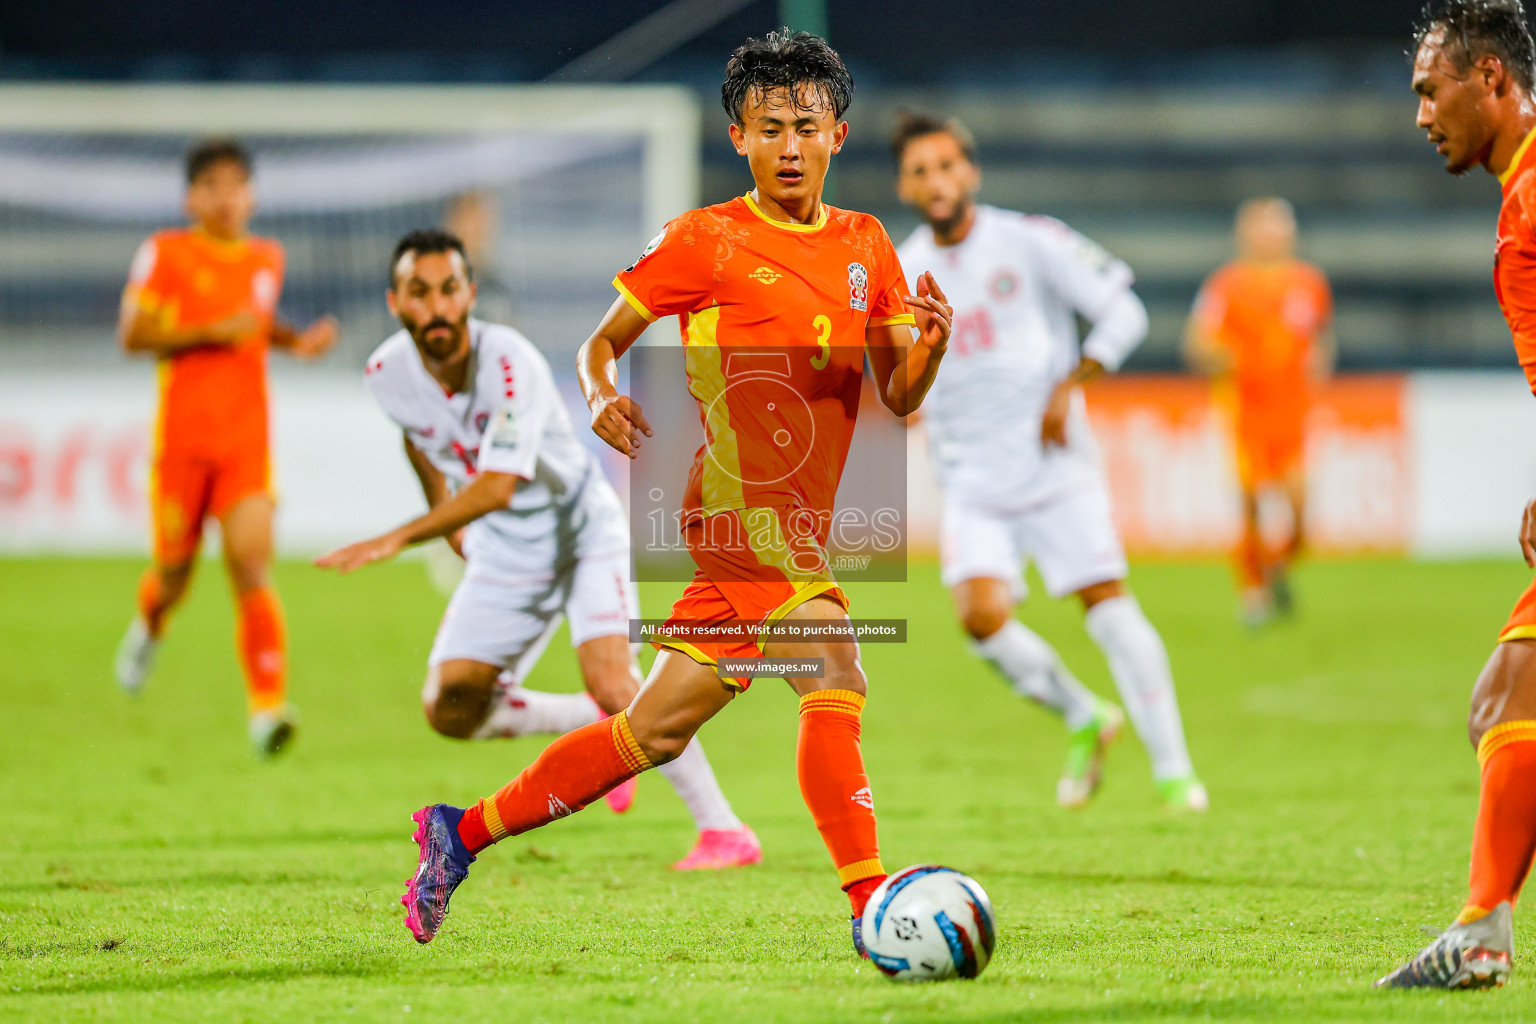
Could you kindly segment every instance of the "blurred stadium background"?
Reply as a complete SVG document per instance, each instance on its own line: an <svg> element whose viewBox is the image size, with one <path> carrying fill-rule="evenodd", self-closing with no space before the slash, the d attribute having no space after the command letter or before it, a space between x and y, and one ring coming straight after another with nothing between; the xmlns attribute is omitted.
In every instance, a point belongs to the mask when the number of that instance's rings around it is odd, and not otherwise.
<svg viewBox="0 0 1536 1024"><path fill-rule="evenodd" d="M611 297L607 280L672 213L739 192L748 178L728 144L716 95L724 56L743 38L783 23L827 32L856 74L852 141L835 166L834 202L880 214L898 241L915 222L895 201L885 135L901 107L956 114L972 127L980 145L985 201L1060 217L1131 263L1153 321L1128 371L1177 374L1180 330L1201 279L1229 256L1232 209L1253 194L1280 194L1297 205L1304 255L1327 270L1336 291L1341 368L1349 374L1314 424L1314 534L1323 548L1449 554L1506 553L1517 507L1536 486L1532 417L1488 279L1498 186L1487 176L1451 180L1413 125L1404 48L1417 0L1096 3L894 5L864 0L686 0L582 4L448 5L423 18L419 6L385 1L352 18L341 4L158 1L134 13L70 1L0 10L0 547L115 550L142 546L142 431L153 396L150 367L118 355L111 341L117 298L134 246L154 228L179 220L178 155L194 135L238 133L255 146L263 209L255 228L283 240L291 256L283 311L297 322L326 311L341 316L344 342L319 370L275 363L284 540L307 550L395 517L414 503L408 478L357 380L364 355L392 328L381 300L384 253L405 228L442 221L464 233L481 265L484 316L514 320L561 370ZM1094 405L1130 541L1142 551L1217 551L1229 540L1234 514L1219 417L1190 380L1124 379L1096 391ZM932 530L924 459L913 456L915 540Z"/></svg>

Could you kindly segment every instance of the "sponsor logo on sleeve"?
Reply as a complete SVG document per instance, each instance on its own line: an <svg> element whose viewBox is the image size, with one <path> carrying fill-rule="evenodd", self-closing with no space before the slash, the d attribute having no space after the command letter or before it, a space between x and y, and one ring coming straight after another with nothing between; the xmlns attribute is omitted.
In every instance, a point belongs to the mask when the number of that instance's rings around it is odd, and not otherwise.
<svg viewBox="0 0 1536 1024"><path fill-rule="evenodd" d="M860 311L867 311L868 281L868 273L863 264L856 262L848 264L848 277L850 293L850 308Z"/></svg>
<svg viewBox="0 0 1536 1024"><path fill-rule="evenodd" d="M651 239L635 262L626 268L626 273L634 271L641 262L658 248L664 239L666 234L666 226L661 231Z"/></svg>
<svg viewBox="0 0 1536 1024"><path fill-rule="evenodd" d="M515 411L510 405L499 410L496 414L489 438L490 445L494 448L513 448L517 445L519 434L519 428Z"/></svg>

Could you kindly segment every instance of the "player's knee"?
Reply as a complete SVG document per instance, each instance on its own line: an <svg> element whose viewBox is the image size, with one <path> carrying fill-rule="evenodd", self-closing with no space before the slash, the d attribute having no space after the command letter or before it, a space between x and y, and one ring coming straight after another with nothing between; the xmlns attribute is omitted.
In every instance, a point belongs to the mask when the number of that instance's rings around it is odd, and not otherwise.
<svg viewBox="0 0 1536 1024"><path fill-rule="evenodd" d="M825 671L820 688L829 689L848 690L864 696L867 692L867 679L857 655L857 648L852 645L833 645L825 662Z"/></svg>
<svg viewBox="0 0 1536 1024"><path fill-rule="evenodd" d="M964 630L973 640L980 641L992 636L1005 625L1009 617L1009 610L1005 607L986 604L968 607L961 613L961 623Z"/></svg>
<svg viewBox="0 0 1536 1024"><path fill-rule="evenodd" d="M694 730L682 726L659 723L653 725L637 724L630 719L631 731L642 751L653 766L659 766L677 759L693 738Z"/></svg>
<svg viewBox="0 0 1536 1024"><path fill-rule="evenodd" d="M157 566L156 571L158 576L160 599L166 605L175 604L185 593L191 578L192 568L190 563L172 566Z"/></svg>
<svg viewBox="0 0 1536 1024"><path fill-rule="evenodd" d="M266 586L268 582L267 564L265 558L242 557L228 559L228 570L233 588L238 593L244 593Z"/></svg>
<svg viewBox="0 0 1536 1024"><path fill-rule="evenodd" d="M489 709L491 690L479 681L440 675L433 671L423 695L424 710L429 724L437 733L454 738L470 739L483 722Z"/></svg>

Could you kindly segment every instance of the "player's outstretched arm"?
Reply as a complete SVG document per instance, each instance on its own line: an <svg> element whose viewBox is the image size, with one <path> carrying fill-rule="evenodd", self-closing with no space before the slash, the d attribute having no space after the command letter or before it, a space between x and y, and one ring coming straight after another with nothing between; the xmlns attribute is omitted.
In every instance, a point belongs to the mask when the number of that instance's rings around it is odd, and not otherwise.
<svg viewBox="0 0 1536 1024"><path fill-rule="evenodd" d="M261 325L258 317L249 313L240 313L214 323L190 327L167 327L158 315L132 306L125 306L119 320L119 339L121 347L128 353L144 353L162 357L200 346L232 345L257 332Z"/></svg>
<svg viewBox="0 0 1536 1024"><path fill-rule="evenodd" d="M641 445L640 435L651 436L652 431L638 404L617 390L617 361L650 324L622 296L615 300L594 332L583 345L577 356L577 367L582 391L591 412L591 426L594 432L613 448L633 459Z"/></svg>
<svg viewBox="0 0 1536 1024"><path fill-rule="evenodd" d="M429 509L436 507L453 496L445 476L430 460L427 455L414 445L407 434L402 433L402 439L405 453L418 479ZM445 534L445 539L456 555L463 557L462 544L463 528Z"/></svg>
<svg viewBox="0 0 1536 1024"><path fill-rule="evenodd" d="M339 338L339 326L335 317L328 315L315 321L301 331L283 321L275 321L271 333L271 342L274 347L285 351L296 358L307 361L319 358L332 348Z"/></svg>
<svg viewBox="0 0 1536 1024"><path fill-rule="evenodd" d="M916 295L903 295L903 301L913 308L917 324L917 336L913 338L910 328L901 324L867 328L866 333L866 348L883 403L897 416L907 416L917 410L935 378L951 332L952 308L931 273L926 272L917 280Z"/></svg>
<svg viewBox="0 0 1536 1024"><path fill-rule="evenodd" d="M449 535L490 512L505 508L514 493L517 477L510 474L486 472L479 475L466 487L422 516L390 532L341 548L315 559L314 565L347 574L371 563L391 559L407 547L438 537Z"/></svg>

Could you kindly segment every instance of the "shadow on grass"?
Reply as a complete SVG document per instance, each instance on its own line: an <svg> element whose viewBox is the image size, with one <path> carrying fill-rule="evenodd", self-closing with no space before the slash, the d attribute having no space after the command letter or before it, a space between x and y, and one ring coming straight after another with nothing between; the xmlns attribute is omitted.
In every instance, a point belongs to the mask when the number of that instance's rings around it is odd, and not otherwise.
<svg viewBox="0 0 1536 1024"><path fill-rule="evenodd" d="M346 962L312 962L281 964L264 967L225 967L214 969L130 975L115 971L112 977L76 978L46 982L11 993L12 997L18 995L83 995L95 993L109 993L213 990L241 984L269 984L320 978L389 978L402 969L399 961L381 956ZM414 984L435 973L431 968L414 965L408 980Z"/></svg>
<svg viewBox="0 0 1536 1024"><path fill-rule="evenodd" d="M1166 872L1146 874L1052 870L1011 871L989 866L977 869L978 873L1028 882L1117 887L1131 885L1257 890L1298 889L1375 893L1380 886L1362 883L1320 882L1313 877L1282 880L1250 876L1234 877L1190 875L1176 869Z"/></svg>

